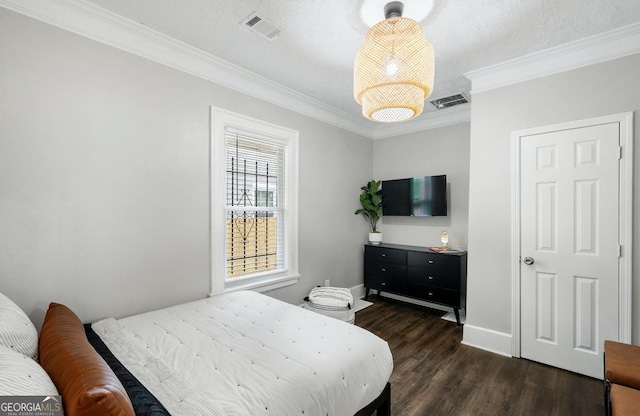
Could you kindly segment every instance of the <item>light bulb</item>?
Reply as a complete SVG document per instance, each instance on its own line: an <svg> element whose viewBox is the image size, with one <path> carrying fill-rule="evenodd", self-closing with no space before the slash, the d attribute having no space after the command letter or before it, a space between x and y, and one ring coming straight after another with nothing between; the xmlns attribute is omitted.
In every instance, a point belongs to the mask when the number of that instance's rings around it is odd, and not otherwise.
<svg viewBox="0 0 640 416"><path fill-rule="evenodd" d="M398 70L398 66L397 63L393 62L390 62L387 66L386 70L388 75L394 75L396 74Z"/></svg>

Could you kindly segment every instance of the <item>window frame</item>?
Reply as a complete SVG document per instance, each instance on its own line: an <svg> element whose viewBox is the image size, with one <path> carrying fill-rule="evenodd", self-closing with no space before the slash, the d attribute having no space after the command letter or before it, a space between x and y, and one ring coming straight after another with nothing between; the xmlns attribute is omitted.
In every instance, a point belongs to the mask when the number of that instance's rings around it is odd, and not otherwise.
<svg viewBox="0 0 640 416"><path fill-rule="evenodd" d="M210 110L210 205L210 244L211 262L210 267L211 295L230 291L250 289L262 292L296 284L300 276L298 270L298 146L299 132L295 130L213 106ZM269 137L276 143L284 144L286 149L285 168L286 175L285 179L287 191L283 203L285 230L285 250L286 266L283 272L268 272L232 280L226 279L226 166L225 161L226 143L225 132L228 127L255 134L262 138Z"/></svg>

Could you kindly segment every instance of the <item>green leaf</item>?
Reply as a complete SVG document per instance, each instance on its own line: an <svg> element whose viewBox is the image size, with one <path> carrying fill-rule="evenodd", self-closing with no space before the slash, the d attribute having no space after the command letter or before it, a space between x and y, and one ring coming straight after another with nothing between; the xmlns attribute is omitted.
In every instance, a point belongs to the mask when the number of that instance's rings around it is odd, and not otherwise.
<svg viewBox="0 0 640 416"><path fill-rule="evenodd" d="M382 192L380 188L381 181L376 181L373 179L360 188L362 192L359 196L359 200L362 207L354 213L362 215L368 220L372 232L376 232L376 226L382 212Z"/></svg>

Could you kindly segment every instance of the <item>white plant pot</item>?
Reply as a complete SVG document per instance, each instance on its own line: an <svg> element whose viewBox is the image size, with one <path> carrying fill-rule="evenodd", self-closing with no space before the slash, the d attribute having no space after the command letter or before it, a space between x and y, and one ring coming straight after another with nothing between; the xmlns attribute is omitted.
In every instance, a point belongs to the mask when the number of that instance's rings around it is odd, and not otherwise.
<svg viewBox="0 0 640 416"><path fill-rule="evenodd" d="M369 233L369 242L374 245L379 245L382 241L382 233L378 232L371 232L373 233Z"/></svg>

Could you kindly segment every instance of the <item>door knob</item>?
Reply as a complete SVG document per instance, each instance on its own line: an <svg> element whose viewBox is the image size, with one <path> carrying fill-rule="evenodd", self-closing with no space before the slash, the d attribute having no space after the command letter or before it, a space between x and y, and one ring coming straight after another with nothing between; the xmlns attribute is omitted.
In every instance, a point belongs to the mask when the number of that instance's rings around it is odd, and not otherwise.
<svg viewBox="0 0 640 416"><path fill-rule="evenodd" d="M534 259L531 257L525 257L524 259L524 263L527 265L532 265L534 263Z"/></svg>

